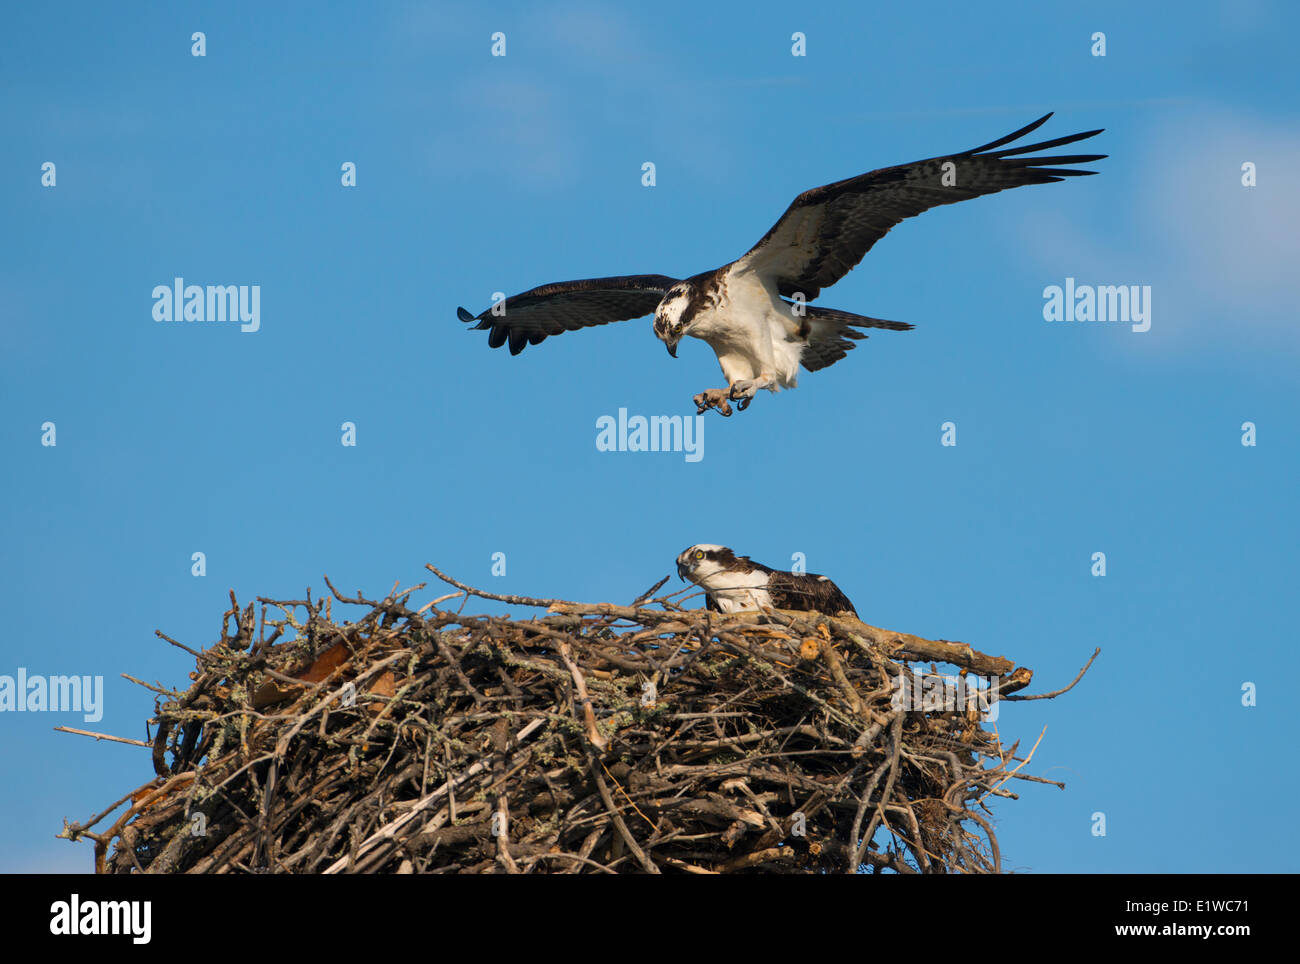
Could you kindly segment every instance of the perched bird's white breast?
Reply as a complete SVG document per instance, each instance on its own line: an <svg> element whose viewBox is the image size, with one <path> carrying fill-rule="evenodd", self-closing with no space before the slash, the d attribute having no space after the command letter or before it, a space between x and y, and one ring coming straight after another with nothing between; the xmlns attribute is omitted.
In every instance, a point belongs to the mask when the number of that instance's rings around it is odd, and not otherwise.
<svg viewBox="0 0 1300 964"><path fill-rule="evenodd" d="M740 572L732 571L717 571L700 578L698 583L705 588L716 602L720 611L726 613L757 610L761 607L772 607L773 603L766 588L767 574L761 571Z"/></svg>

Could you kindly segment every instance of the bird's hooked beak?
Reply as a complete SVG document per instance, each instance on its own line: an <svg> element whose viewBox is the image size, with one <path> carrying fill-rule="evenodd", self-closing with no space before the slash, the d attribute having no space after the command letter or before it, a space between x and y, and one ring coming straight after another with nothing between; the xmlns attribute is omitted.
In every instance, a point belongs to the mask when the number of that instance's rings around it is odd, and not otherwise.
<svg viewBox="0 0 1300 964"><path fill-rule="evenodd" d="M680 336L673 338L671 332L665 340L665 344L668 352L674 359L677 357L677 346L680 340Z"/></svg>
<svg viewBox="0 0 1300 964"><path fill-rule="evenodd" d="M679 578L683 581L687 581L686 580L689 569L685 563L678 562L676 567Z"/></svg>

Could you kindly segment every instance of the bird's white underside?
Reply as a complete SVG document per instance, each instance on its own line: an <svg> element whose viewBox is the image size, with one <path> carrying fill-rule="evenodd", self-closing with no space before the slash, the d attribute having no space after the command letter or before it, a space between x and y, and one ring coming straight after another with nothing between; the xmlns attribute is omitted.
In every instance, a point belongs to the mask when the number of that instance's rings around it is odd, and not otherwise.
<svg viewBox="0 0 1300 964"><path fill-rule="evenodd" d="M727 273L717 305L697 313L687 333L705 341L715 350L721 368L730 385L745 381L756 381L755 388L766 388L771 391L795 387L802 353L807 342L798 337L798 320L792 316L789 306L780 298L774 282L767 281L755 272L735 264Z"/></svg>

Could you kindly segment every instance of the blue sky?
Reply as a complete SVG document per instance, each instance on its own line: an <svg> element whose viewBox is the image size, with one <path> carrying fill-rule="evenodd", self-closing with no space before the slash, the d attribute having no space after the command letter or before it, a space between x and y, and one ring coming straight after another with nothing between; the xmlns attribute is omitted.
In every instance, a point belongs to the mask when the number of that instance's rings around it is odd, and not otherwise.
<svg viewBox="0 0 1300 964"><path fill-rule="evenodd" d="M59 724L142 738L154 700L119 673L180 685L193 660L153 637L156 628L197 648L215 640L228 595L297 598L324 581L373 594L424 580L426 561L494 591L625 602L664 574L685 545L716 541L783 569L801 552L810 570L831 574L872 624L969 643L1034 669L1036 693L1066 684L1097 645L1103 652L1083 684L1061 699L1003 706L998 730L1028 747L1047 728L1029 771L1067 782L1067 790L1026 784L994 809L1005 865L1025 871L1297 871L1296 771L1284 764L1297 734L1282 678L1294 645L1299 328L1296 324L1300 143L1291 5L1196 2L1168 8L853 4L833 13L764 2L722 8L515 4L302 6L55 4L6 10L0 61L0 219L6 227L0 264L0 585L6 618L0 673L103 675L104 718L89 725L76 713L0 713L0 870L88 870L91 848L54 839L63 818L83 820L151 776L147 751L53 732ZM458 323L454 310L549 281L624 273L694 274L740 256L802 190L874 168L982 145L1053 109L1043 138L1101 127L1099 175L940 208L898 227L818 303L917 325L910 333L877 332L842 361L730 419L705 418L703 457L596 450L598 417L691 413L690 395L723 382L709 347L688 338L672 361L642 319L551 339L513 359ZM260 285L260 327L154 322L152 290L179 276L196 285ZM1043 289L1065 281L1151 286L1152 327L1043 321ZM489 56L493 31L506 33L506 57ZM943 422L957 424L957 446L940 446ZM357 187L340 185L342 163L356 163ZM191 56L192 32L206 33L206 57ZM206 553L206 576L191 576L191 553ZM1106 32L1106 57L1091 56L1093 32ZM506 553L506 576L491 576L492 553ZM343 422L356 424L357 445L340 445ZM793 32L806 34L806 57L791 56ZM1243 684L1258 686L1257 706L1242 707ZM641 186L643 162L655 163L656 186Z"/></svg>

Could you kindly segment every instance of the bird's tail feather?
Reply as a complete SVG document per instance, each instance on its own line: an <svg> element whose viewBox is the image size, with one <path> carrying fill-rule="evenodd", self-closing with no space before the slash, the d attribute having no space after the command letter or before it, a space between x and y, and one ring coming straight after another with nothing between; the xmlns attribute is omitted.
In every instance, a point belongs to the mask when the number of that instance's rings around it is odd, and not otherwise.
<svg viewBox="0 0 1300 964"><path fill-rule="evenodd" d="M908 323L874 318L825 307L806 305L801 308L809 329L806 346L803 351L801 362L808 371L816 371L826 367L843 357L853 347L853 341L865 339L868 335L856 329L871 328L899 331L911 330L914 326Z"/></svg>
<svg viewBox="0 0 1300 964"><path fill-rule="evenodd" d="M836 309L813 306L805 306L804 310L807 318L811 321L823 321L841 325L865 328L874 328L900 331L909 330L915 327L909 323L880 319L856 314ZM866 337L849 330L841 333L850 337Z"/></svg>

